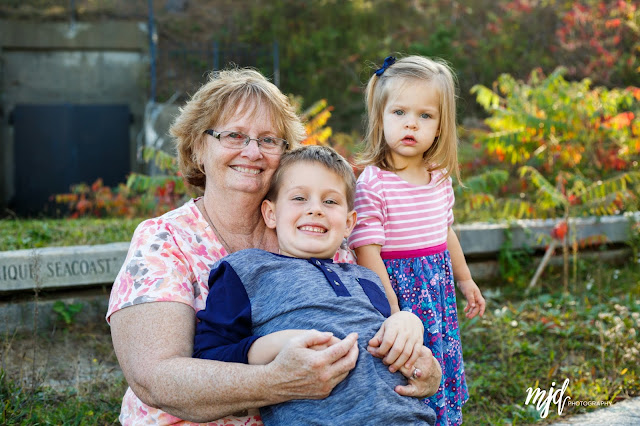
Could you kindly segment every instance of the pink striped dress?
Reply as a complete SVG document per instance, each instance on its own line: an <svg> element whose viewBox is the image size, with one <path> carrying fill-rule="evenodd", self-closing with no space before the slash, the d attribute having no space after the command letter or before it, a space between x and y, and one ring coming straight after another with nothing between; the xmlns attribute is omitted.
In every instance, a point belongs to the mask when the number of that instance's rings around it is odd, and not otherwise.
<svg viewBox="0 0 640 426"><path fill-rule="evenodd" d="M367 166L359 177L356 189L355 207L357 211L357 225L349 239L349 248L356 248L365 245L373 244L382 245L382 258L407 257L406 254L422 255L444 250L446 246L448 228L453 222L453 212L454 196L450 177L442 181L442 171L433 172L431 182L425 186L418 186L408 183L393 173L374 166Z"/></svg>
<svg viewBox="0 0 640 426"><path fill-rule="evenodd" d="M425 327L424 342L441 364L443 376L438 393L424 401L437 412L437 425L462 425L461 406L469 399L465 377L459 331L453 274L447 244L448 228L454 223L453 212L454 196L451 178L445 178L442 170L431 172L430 184L419 186L408 183L394 173L368 165L357 180L355 206L357 213L357 224L349 239L349 247L353 249L366 245L376 244L381 246L381 256L388 272L391 284L397 294L400 309L410 311L420 317Z"/></svg>

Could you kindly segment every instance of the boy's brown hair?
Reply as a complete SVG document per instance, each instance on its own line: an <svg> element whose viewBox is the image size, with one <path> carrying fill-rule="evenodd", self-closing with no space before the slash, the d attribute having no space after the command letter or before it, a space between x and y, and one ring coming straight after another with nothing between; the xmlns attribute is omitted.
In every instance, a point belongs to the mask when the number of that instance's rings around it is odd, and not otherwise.
<svg viewBox="0 0 640 426"><path fill-rule="evenodd" d="M307 162L320 164L324 166L341 177L345 184L345 193L349 211L353 210L354 203L356 179L352 167L344 157L337 153L334 149L327 146L311 145L307 145L285 153L281 157L280 163L271 181L269 190L265 198L273 202L276 201L283 177L287 169L300 162Z"/></svg>

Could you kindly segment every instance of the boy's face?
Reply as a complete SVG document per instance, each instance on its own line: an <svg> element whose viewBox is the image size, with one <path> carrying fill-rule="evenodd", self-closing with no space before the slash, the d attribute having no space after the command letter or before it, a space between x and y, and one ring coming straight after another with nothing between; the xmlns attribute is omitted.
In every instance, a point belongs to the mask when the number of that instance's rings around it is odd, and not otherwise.
<svg viewBox="0 0 640 426"><path fill-rule="evenodd" d="M262 205L262 213L268 227L276 230L281 254L298 258L332 258L340 246L342 240L349 235L355 224L356 212L348 210L345 184L341 177L321 164L303 161L290 166L283 175L277 199L273 202L265 200Z"/></svg>

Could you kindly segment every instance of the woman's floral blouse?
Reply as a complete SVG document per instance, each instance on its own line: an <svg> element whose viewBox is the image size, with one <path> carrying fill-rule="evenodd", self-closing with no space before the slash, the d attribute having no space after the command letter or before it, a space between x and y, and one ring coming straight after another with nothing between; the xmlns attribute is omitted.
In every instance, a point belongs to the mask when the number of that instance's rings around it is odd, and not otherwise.
<svg viewBox="0 0 640 426"><path fill-rule="evenodd" d="M194 308L194 322L196 312L205 307L208 290L208 277L212 266L227 253L196 206L193 199L186 204L159 217L144 221L136 229L125 261L112 287L107 316L107 322L114 312L132 305L143 303L168 301L184 303ZM119 420L124 425L137 425L142 424L165 425L175 424L190 425L195 423L184 421L161 410L146 405L128 388L123 399ZM228 417L207 424L212 426L219 425L241 425L254 426L263 425L257 410L250 410L246 417ZM353 256L348 250L340 249L333 260L339 262L355 263Z"/></svg>

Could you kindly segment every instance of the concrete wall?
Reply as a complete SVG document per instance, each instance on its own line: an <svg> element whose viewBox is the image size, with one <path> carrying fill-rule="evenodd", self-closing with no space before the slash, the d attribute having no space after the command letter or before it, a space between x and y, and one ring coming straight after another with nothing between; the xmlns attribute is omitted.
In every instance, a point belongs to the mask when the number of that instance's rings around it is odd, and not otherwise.
<svg viewBox="0 0 640 426"><path fill-rule="evenodd" d="M6 21L0 20L0 208L5 206L14 193L14 144L12 130L9 124L10 113L17 104L128 104L133 116L133 122L130 128L130 164L136 169L136 140L143 127L144 107L147 95L148 67L148 36L146 24L135 22L113 22L75 23Z"/></svg>
<svg viewBox="0 0 640 426"><path fill-rule="evenodd" d="M144 124L145 146L151 147L168 153L172 155L177 155L175 144L169 133L169 129L174 120L179 114L179 105L172 103L156 103L146 105ZM166 173L158 169L152 162L145 165L147 173L153 175Z"/></svg>

